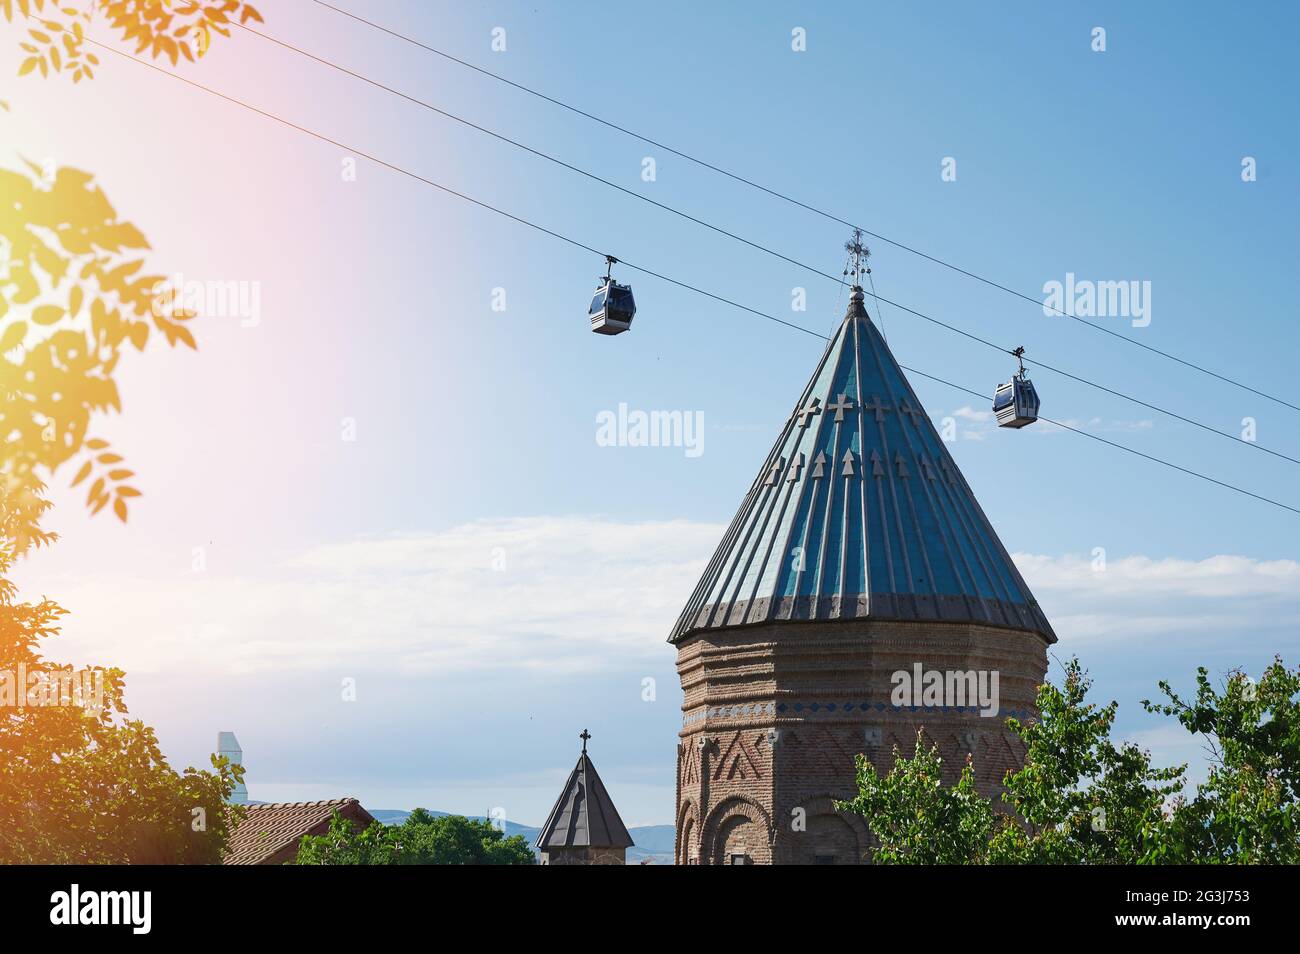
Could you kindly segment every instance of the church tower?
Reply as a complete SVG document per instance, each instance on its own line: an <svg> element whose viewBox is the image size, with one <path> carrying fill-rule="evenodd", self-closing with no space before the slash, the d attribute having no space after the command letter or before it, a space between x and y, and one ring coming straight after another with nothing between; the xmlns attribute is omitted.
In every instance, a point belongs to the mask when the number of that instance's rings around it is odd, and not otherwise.
<svg viewBox="0 0 1300 954"><path fill-rule="evenodd" d="M836 812L832 802L856 793L854 756L863 752L879 770L891 766L894 745L910 756L919 729L939 748L949 783L972 754L981 792L995 793L1005 772L1021 763L1023 751L1004 724L1007 717L1033 715L1036 690L1046 673L1046 647L1057 639L864 306L863 289L855 284L846 314L671 633L685 699L677 760L676 860L677 864L858 863L867 855L869 833L861 818ZM856 274L865 251L857 240ZM915 681L915 696L898 694Z"/></svg>

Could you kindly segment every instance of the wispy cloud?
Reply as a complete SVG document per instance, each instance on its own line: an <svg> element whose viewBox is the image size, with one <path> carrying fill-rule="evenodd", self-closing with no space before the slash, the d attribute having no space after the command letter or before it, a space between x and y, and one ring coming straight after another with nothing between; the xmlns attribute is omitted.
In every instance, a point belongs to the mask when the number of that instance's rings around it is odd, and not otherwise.
<svg viewBox="0 0 1300 954"><path fill-rule="evenodd" d="M1154 429L1155 423L1149 419L1114 419L1110 420L1095 416L1087 419L1071 418L1057 422L1041 419L1030 429L1032 433L1044 434L1063 433L1068 428L1090 432L1109 433L1142 433Z"/></svg>
<svg viewBox="0 0 1300 954"><path fill-rule="evenodd" d="M1300 563L1289 560L1264 561L1237 555L1220 555L1198 560L1128 556L1117 558L1016 554L1014 559L1060 635L1089 641L1142 640L1157 643L1163 638L1193 634L1234 633L1250 639L1275 639L1277 651L1295 645L1294 637L1282 638L1279 630L1300 623Z"/></svg>
<svg viewBox="0 0 1300 954"><path fill-rule="evenodd" d="M951 416L961 419L979 423L987 423L993 421L993 412L990 410L981 410L977 411L968 405L965 405L951 412Z"/></svg>
<svg viewBox="0 0 1300 954"><path fill-rule="evenodd" d="M72 612L52 656L77 662L111 662L127 669L133 710L181 740L182 763L199 761L216 728L236 728L253 760L257 797L306 798L354 792L378 807L432 807L479 812L500 803L527 820L542 818L570 758L569 735L593 720L604 745L602 769L637 815L660 820L671 818L671 747L679 703L666 635L724 529L718 524L683 521L625 522L593 515L482 520L435 532L369 536L320 546L234 574L206 573L158 578L97 574L94 579L46 576L40 581ZM1300 612L1300 562L1222 555L1199 560L1129 556L1111 558L1102 571L1091 556L1019 554L1014 557L1062 639L1056 655L1078 654L1095 675L1097 699L1121 699L1120 734L1151 746L1159 762L1199 761L1199 744L1142 711L1136 700L1155 696L1158 679L1188 680L1197 665L1258 668L1276 651L1293 658ZM459 724L471 711L492 757L460 739ZM357 676L361 702L340 703L342 676ZM641 698L642 679L652 673L660 683L655 705ZM552 774L526 783L499 768ZM331 744L314 750L303 741L323 738Z"/></svg>
<svg viewBox="0 0 1300 954"><path fill-rule="evenodd" d="M334 665L362 654L369 662L425 672L471 669L575 671L664 654L667 633L723 529L719 525L681 521L627 523L593 517L537 517L480 521L442 531L369 537L313 548L249 577L198 574L183 580L103 579L96 582L57 581L61 602L73 612L65 626L68 649L79 656L107 659L136 671L202 666L204 670L304 669Z"/></svg>

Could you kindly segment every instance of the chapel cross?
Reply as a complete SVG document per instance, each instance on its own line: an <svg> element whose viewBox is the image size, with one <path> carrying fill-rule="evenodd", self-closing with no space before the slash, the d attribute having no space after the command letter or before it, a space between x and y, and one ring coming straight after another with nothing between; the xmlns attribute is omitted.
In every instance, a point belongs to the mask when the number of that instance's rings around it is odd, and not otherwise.
<svg viewBox="0 0 1300 954"><path fill-rule="evenodd" d="M584 728L583 732L579 735L582 742L582 753L585 754L586 750L587 741L593 736Z"/></svg>

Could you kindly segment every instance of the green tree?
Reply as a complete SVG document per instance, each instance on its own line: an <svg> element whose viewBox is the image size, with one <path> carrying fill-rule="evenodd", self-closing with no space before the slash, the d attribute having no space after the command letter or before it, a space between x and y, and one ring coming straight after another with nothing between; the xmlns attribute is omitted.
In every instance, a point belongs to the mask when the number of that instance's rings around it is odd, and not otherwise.
<svg viewBox="0 0 1300 954"><path fill-rule="evenodd" d="M1062 685L1043 684L1037 696L1038 720L1007 722L1027 745L1023 767L1005 776L1000 810L974 790L970 760L954 786L943 786L939 753L920 736L910 759L895 750L893 767L882 775L862 756L858 761L858 796L837 806L863 815L877 840L873 858L880 863L1031 864L1300 863L1297 805L1300 800L1300 674L1275 660L1256 686L1239 673L1231 673L1221 693L1211 686L1205 669L1199 670L1195 700L1184 700L1162 681L1166 703L1142 703L1151 712L1175 717L1190 732L1205 737L1213 756L1209 779L1186 797L1185 766L1153 768L1149 754L1133 744L1115 744L1110 737L1118 708L1115 702L1103 707L1086 701L1091 682L1076 659L1067 664Z"/></svg>
<svg viewBox="0 0 1300 954"><path fill-rule="evenodd" d="M141 721L129 719L124 697L124 676L121 669L98 667L75 674L72 666L49 662L40 655L40 641L58 633L58 621L66 612L52 601L20 602L11 582L4 578L12 563L12 541L0 542L0 863L218 863L238 814L224 803L243 771L213 755L211 772L172 769L160 751L154 731ZM0 500L6 523L26 520ZM78 697L68 689L75 678L85 690ZM70 681L61 686L60 673Z"/></svg>
<svg viewBox="0 0 1300 954"><path fill-rule="evenodd" d="M975 790L973 767L969 757L954 787L945 787L941 782L942 761L935 746L925 744L924 734L919 732L913 757L905 758L896 746L894 752L895 766L885 775L880 777L865 756L857 757L858 797L836 805L841 810L860 814L867 818L880 843L873 855L878 864L966 864L984 860L996 818L991 803Z"/></svg>
<svg viewBox="0 0 1300 954"><path fill-rule="evenodd" d="M1119 706L1114 701L1102 708L1086 699L1092 684L1076 658L1067 663L1062 686L1043 684L1037 695L1039 718L1031 723L1009 718L1008 725L1027 744L1023 768L1006 776L1002 799L1026 825L1001 824L991 846L992 860L1011 863L1107 864L1158 861L1165 832L1164 807L1170 797L1182 789L1184 767L1152 768L1149 754L1132 743L1116 745L1110 737Z"/></svg>
<svg viewBox="0 0 1300 954"><path fill-rule="evenodd" d="M525 865L535 863L535 857L523 836L507 836L489 821L455 815L437 816L418 807L400 826L386 826L376 821L362 830L335 814L327 834L303 837L296 862L301 865Z"/></svg>
<svg viewBox="0 0 1300 954"><path fill-rule="evenodd" d="M1197 786L1195 795L1175 812L1169 860L1186 863L1208 862L1300 865L1300 667L1291 671L1276 657L1256 684L1238 670L1229 675L1220 693L1210 683L1206 668L1198 669L1195 699L1185 700L1163 681L1158 685L1167 701L1160 703L1142 701L1147 710L1176 718L1183 727L1206 738L1211 760L1207 780Z"/></svg>
<svg viewBox="0 0 1300 954"><path fill-rule="evenodd" d="M326 833L318 836L307 835L302 838L295 863L299 865L398 865L400 849L396 829L375 821L363 829L341 816L336 810Z"/></svg>

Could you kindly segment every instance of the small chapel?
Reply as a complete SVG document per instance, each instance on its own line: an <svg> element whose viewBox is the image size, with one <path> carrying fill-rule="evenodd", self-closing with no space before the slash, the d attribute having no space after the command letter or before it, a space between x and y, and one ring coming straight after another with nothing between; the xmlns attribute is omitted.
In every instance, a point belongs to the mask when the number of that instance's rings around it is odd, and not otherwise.
<svg viewBox="0 0 1300 954"><path fill-rule="evenodd" d="M1024 759L1019 739L1004 726L1007 716L1031 717L1055 634L869 314L860 282L855 283L843 318L670 634L685 700L677 747L676 864L853 864L869 860L869 831L860 817L835 811L834 801L856 795L855 756L865 754L878 771L889 771L894 746L910 756L920 730L942 755L949 785L972 755L981 793L995 794L1005 773ZM897 672L929 672L994 675L998 699L994 708L931 699L899 704L893 692Z"/></svg>
<svg viewBox="0 0 1300 954"><path fill-rule="evenodd" d="M634 843L587 752L587 742L593 737L585 728L580 735L582 749L577 762L539 834L535 844L542 865L624 865L626 860L626 849Z"/></svg>

